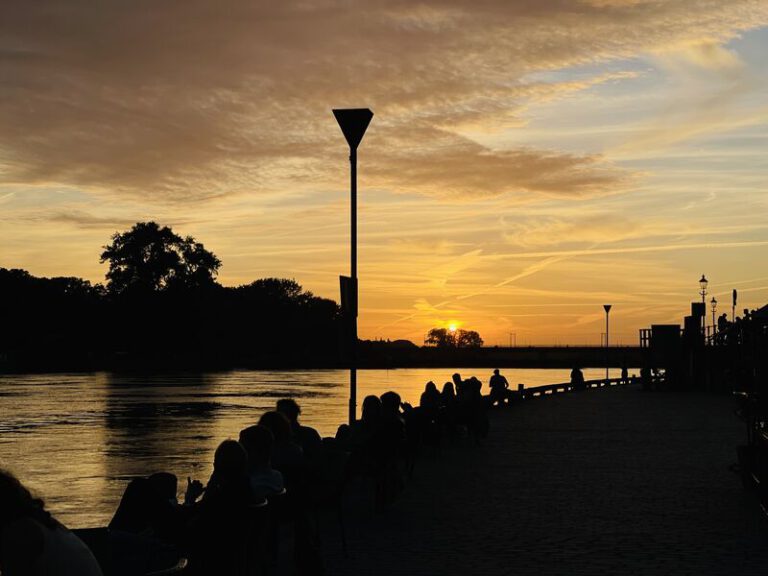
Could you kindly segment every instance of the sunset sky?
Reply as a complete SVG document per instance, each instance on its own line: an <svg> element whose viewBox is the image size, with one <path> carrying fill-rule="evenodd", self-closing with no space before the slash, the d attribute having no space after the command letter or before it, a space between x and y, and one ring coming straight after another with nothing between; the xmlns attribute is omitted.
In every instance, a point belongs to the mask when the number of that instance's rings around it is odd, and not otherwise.
<svg viewBox="0 0 768 576"><path fill-rule="evenodd" d="M739 310L768 303L768 3L764 0L567 0L379 1L137 0L132 2L71 0L4 0L0 9L0 267L23 268L38 276L80 276L100 283L107 269L98 259L111 234L150 219L201 241L223 261L219 281L232 286L271 276L293 278L315 294L338 300L338 275L349 273L348 150L330 109L368 106L376 113L359 150L359 215L360 337L421 340L431 327L453 324L480 332L487 344L508 344L512 332L518 344L599 344L605 320L602 304L611 302L611 341L636 345L638 329L654 323L680 322L698 296L698 278L705 273L722 311L730 312L731 289L739 289Z"/></svg>

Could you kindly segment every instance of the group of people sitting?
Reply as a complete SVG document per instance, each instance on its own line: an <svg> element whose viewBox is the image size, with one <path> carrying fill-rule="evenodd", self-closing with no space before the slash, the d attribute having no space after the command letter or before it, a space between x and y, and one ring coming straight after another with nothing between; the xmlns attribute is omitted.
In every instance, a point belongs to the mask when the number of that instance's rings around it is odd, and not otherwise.
<svg viewBox="0 0 768 576"><path fill-rule="evenodd" d="M181 551L191 561L187 573L197 574L220 573L236 574L247 573L251 564L261 562L266 573L269 564L277 561L278 531L280 522L290 524L293 530L296 566L299 573L320 573L321 560L311 524L313 507L325 487L327 472L322 439L316 430L299 423L300 406L292 399L280 399L275 410L265 412L257 423L240 431L238 440L228 439L220 443L214 454L212 474L206 484L188 477L183 503L176 503L177 478L168 472L131 480L109 527L112 531L150 536ZM258 550L251 545L258 539L262 545Z"/></svg>
<svg viewBox="0 0 768 576"><path fill-rule="evenodd" d="M465 380L458 374L439 391L433 382L428 382L417 406L402 402L400 396L392 391L364 398L361 418L351 425L341 425L334 438L322 438L316 430L299 423L300 407L293 399L279 399L275 410L264 413L256 424L240 431L238 440L226 439L215 450L212 473L207 484L188 478L182 503L177 501L178 477L166 471L131 480L109 525L109 558L96 560L87 547L45 511L42 501L34 498L10 473L0 471L0 572L5 576L17 574L64 574L58 567L76 562L76 573L86 576L98 575L106 563L110 572L131 573L128 567L137 562L133 551L141 548L145 556L149 540L178 551L190 561L185 574L243 573L243 566L253 563L253 546L246 539L258 537L265 544L255 552L267 560L263 572L269 572L268 562L275 564L279 522L291 524L297 573L323 573L314 515L323 498L355 476L374 478L376 508L386 507L403 486L406 474L412 472L417 450L422 443L439 446L443 435L454 440L461 429L477 440L488 435L487 400L482 395L482 384L475 376ZM497 371L491 385L491 397L499 404L509 400L506 381Z"/></svg>
<svg viewBox="0 0 768 576"><path fill-rule="evenodd" d="M459 430L463 430L476 441L488 435L487 408L495 404L511 403L515 395L508 390L508 381L495 370L490 382L490 398L483 397L481 380L473 376L464 380L458 372L439 390L434 382L428 381L417 406L402 402L397 392L386 392L379 397L371 395L363 400L361 418L351 426L342 424L337 431L333 444L350 453L350 468L351 472L380 473L399 459L412 466L415 450L422 444L439 445L443 437L455 439Z"/></svg>
<svg viewBox="0 0 768 576"><path fill-rule="evenodd" d="M320 574L322 565L313 535L310 516L316 494L322 491L325 478L322 441L317 431L298 423L300 408L293 399L278 401L276 410L264 413L257 424L241 430L238 440L224 440L216 449L213 460L213 471L206 484L189 478L182 502L177 501L178 481L174 473L162 472L132 479L128 484L107 530L68 530L46 511L42 501L35 498L10 472L0 471L0 572L5 576L69 575L98 576L105 574L144 574L181 558L189 559L184 574L252 574L254 564L260 564L257 573L270 573L276 564L280 523L291 527L297 574Z"/></svg>

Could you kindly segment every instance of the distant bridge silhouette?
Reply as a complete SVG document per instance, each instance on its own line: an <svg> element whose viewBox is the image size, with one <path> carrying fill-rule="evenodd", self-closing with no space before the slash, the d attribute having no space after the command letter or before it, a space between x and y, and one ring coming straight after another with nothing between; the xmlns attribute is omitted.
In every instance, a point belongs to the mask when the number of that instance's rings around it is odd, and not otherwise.
<svg viewBox="0 0 768 576"><path fill-rule="evenodd" d="M637 368L643 365L643 349L637 346L612 346L608 348L596 346L535 346L525 347L512 347L450 348L425 347L406 349L390 349L385 352L370 353L361 358L361 366L373 368L378 367L507 367L532 368L600 368L604 367L619 368L624 365L630 368Z"/></svg>

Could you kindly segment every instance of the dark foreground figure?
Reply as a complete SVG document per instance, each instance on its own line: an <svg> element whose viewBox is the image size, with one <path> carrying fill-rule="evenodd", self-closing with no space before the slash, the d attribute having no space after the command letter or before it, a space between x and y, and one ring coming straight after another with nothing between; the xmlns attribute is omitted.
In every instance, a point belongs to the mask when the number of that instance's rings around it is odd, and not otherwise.
<svg viewBox="0 0 768 576"><path fill-rule="evenodd" d="M102 572L95 558L87 546L76 536L47 512L42 501L32 497L29 491L10 473L0 470L0 570L4 576L101 576Z"/></svg>

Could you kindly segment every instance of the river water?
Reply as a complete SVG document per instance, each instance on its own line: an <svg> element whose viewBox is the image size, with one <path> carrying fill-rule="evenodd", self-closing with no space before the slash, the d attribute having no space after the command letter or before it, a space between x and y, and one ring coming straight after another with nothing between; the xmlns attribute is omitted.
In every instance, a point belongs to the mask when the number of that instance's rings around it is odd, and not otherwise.
<svg viewBox="0 0 768 576"><path fill-rule="evenodd" d="M49 510L66 525L74 528L105 525L111 517L129 478L162 470L176 473L182 490L188 476L206 481L211 472L214 449L224 438L237 438L240 429L253 424L282 397L294 397L302 407L301 422L317 428L323 436L333 435L339 424L347 420L349 372L340 370L268 371L241 370L215 373L144 376L118 375L107 373L0 375L0 467L11 470L36 494L44 498ZM441 388L454 372L480 377L486 394L490 369L407 369L358 371L358 408L366 395L396 390L405 401L417 404L425 383L431 379ZM511 369L502 371L514 390L520 382L527 387L569 381L569 369ZM587 380L605 376L603 369L584 369Z"/></svg>

